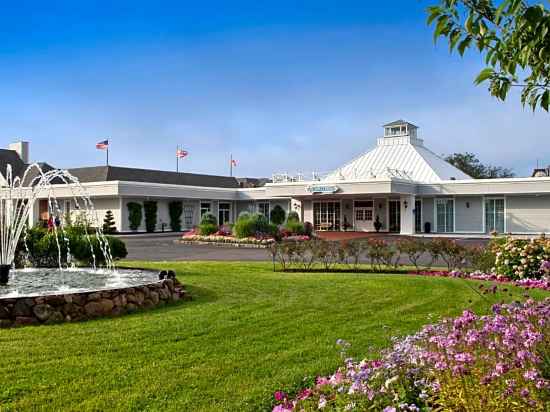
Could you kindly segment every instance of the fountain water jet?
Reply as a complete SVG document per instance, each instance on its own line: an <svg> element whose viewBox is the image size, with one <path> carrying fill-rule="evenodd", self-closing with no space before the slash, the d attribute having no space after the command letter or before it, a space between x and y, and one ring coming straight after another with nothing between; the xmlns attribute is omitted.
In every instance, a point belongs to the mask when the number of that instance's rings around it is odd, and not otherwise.
<svg viewBox="0 0 550 412"><path fill-rule="evenodd" d="M61 212L56 198L53 193L53 185L56 181L65 185L70 191L76 206L84 212L87 218L92 217L92 223L96 225L95 235L98 241L99 248L105 259L106 267L110 269L114 268L108 243L104 235L92 202L89 196L76 178L67 171L56 169L44 172L38 163L29 165L21 176L13 176L13 171L11 165L7 165L5 183L0 189L0 285L8 284L10 269L12 268L18 243L23 231L28 225L30 213L37 199L46 195L48 199L48 209L51 215ZM58 256L59 268L62 269L61 247L59 243L58 230L61 230L65 244L69 244L68 239L64 232L64 228L54 224L53 229L58 248ZM96 269L95 252L86 227L86 237L90 247L93 260L93 268ZM67 262L70 263L70 247L67 247ZM79 207L82 202L83 208Z"/></svg>

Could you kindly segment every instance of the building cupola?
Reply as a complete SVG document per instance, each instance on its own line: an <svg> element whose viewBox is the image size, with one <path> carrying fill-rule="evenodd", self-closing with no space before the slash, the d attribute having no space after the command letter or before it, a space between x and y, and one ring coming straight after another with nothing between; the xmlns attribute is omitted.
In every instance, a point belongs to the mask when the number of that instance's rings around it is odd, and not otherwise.
<svg viewBox="0 0 550 412"><path fill-rule="evenodd" d="M418 127L411 123L407 122L403 120L397 120L384 125L383 124L384 130L384 137L387 138L401 137L408 136L413 138L417 138L417 131Z"/></svg>
<svg viewBox="0 0 550 412"><path fill-rule="evenodd" d="M411 144L415 146L423 146L423 140L418 138L417 135L418 126L404 120L397 120L383 125L384 129L384 136L377 139L378 146L381 146Z"/></svg>

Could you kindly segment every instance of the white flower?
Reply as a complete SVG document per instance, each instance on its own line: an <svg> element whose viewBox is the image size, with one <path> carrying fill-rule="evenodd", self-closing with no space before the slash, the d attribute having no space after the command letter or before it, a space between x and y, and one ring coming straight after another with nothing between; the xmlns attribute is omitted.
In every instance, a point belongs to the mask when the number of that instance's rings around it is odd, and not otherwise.
<svg viewBox="0 0 550 412"><path fill-rule="evenodd" d="M386 381L384 385L387 388L396 381L398 380L398 376L395 376L387 380Z"/></svg>

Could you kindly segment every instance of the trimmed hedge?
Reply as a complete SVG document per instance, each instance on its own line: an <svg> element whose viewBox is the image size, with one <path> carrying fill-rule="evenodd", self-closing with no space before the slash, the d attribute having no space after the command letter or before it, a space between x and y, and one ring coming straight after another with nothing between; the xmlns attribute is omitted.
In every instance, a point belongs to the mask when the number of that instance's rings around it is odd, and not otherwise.
<svg viewBox="0 0 550 412"><path fill-rule="evenodd" d="M169 203L168 208L169 206L170 226L172 231L178 232L182 230L181 217L183 210L183 203L180 201L174 201Z"/></svg>
<svg viewBox="0 0 550 412"><path fill-rule="evenodd" d="M141 225L142 217L142 205L138 203L134 202L129 202L127 205L128 212L129 226L132 231L137 231Z"/></svg>
<svg viewBox="0 0 550 412"><path fill-rule="evenodd" d="M156 201L144 201L143 206L145 214L145 223L146 231L150 233L156 231L157 219L157 209L158 209Z"/></svg>

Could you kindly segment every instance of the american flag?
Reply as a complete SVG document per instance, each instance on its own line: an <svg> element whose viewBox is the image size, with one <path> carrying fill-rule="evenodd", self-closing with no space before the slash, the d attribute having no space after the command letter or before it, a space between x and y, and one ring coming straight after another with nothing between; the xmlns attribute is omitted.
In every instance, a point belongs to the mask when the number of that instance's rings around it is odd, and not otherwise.
<svg viewBox="0 0 550 412"><path fill-rule="evenodd" d="M96 145L96 149L102 150L107 149L109 145L109 141L107 140L103 140L105 141L98 142Z"/></svg>
<svg viewBox="0 0 550 412"><path fill-rule="evenodd" d="M233 159L231 159L231 166L232 166L236 167L237 165L237 160Z"/></svg>
<svg viewBox="0 0 550 412"><path fill-rule="evenodd" d="M177 149L176 152L176 157L179 158L186 158L184 157L188 156L188 152L185 150L181 149Z"/></svg>

